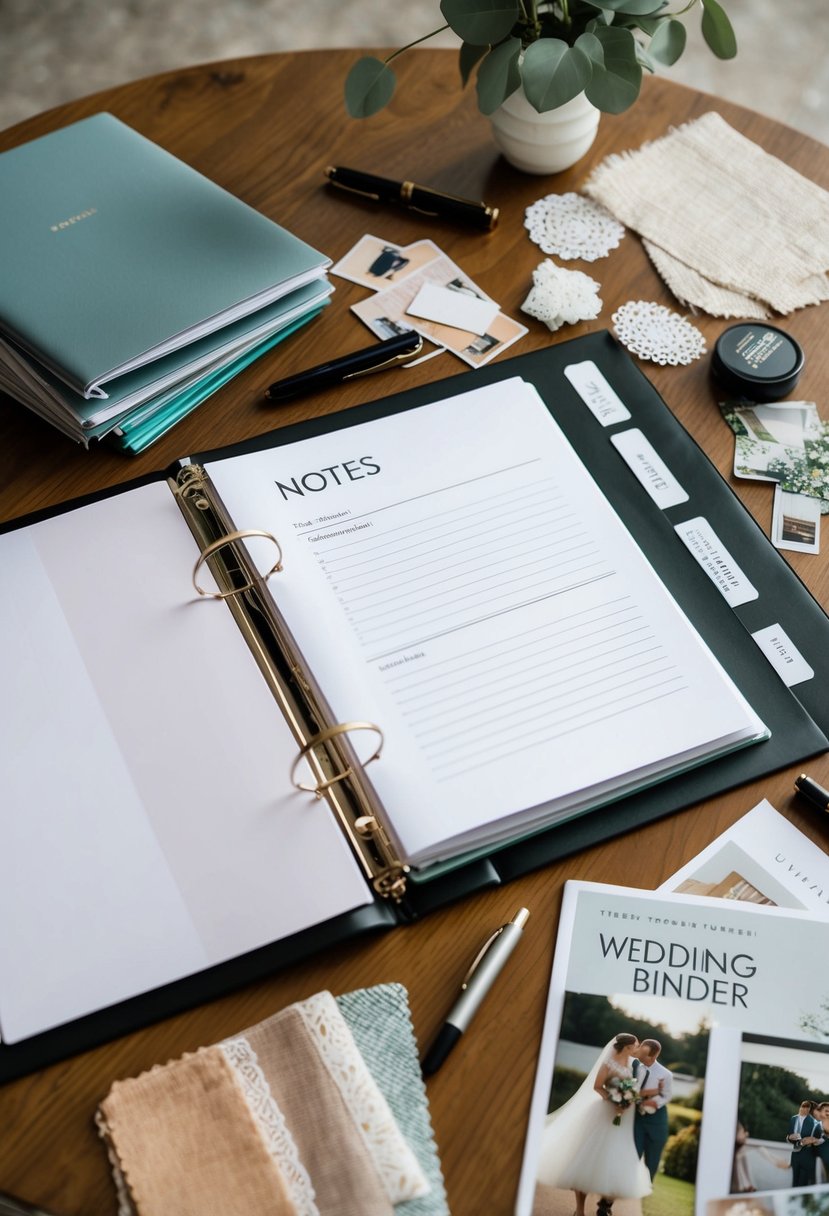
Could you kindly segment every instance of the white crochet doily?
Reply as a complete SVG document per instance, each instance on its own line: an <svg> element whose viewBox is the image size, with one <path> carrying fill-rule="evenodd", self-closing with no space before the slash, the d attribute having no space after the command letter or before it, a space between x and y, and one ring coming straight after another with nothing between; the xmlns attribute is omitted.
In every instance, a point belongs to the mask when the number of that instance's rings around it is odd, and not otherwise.
<svg viewBox="0 0 829 1216"><path fill-rule="evenodd" d="M525 211L525 225L531 238L546 254L554 254L564 259L580 259L591 262L606 255L620 243L625 231L624 226L601 204L575 193L550 194L530 205Z"/></svg>
<svg viewBox="0 0 829 1216"><path fill-rule="evenodd" d="M582 272L565 270L546 258L533 272L533 287L521 307L522 311L544 322L552 332L564 325L597 318L603 303L598 296L599 284Z"/></svg>
<svg viewBox="0 0 829 1216"><path fill-rule="evenodd" d="M696 328L678 314L663 306L648 301L629 301L612 315L614 331L622 344L638 357L663 365L683 365L691 363L702 355L706 349L704 337Z"/></svg>

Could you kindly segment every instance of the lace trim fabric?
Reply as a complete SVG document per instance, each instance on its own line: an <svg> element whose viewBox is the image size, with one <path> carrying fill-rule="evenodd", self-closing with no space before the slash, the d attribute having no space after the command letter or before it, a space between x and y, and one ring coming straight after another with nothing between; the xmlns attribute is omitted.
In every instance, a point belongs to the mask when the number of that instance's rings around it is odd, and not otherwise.
<svg viewBox="0 0 829 1216"><path fill-rule="evenodd" d="M618 246L625 232L624 226L600 203L571 192L562 194L552 194L538 200L525 210L525 225L531 238L546 254L554 254L566 260L578 258L590 262L609 255L610 250Z"/></svg>
<svg viewBox="0 0 829 1216"><path fill-rule="evenodd" d="M598 297L599 283L580 271L565 270L546 258L533 272L533 287L521 307L522 311L544 322L551 331L555 331L565 324L573 324L598 317L603 301Z"/></svg>
<svg viewBox="0 0 829 1216"><path fill-rule="evenodd" d="M699 330L678 314L661 305L640 300L627 302L612 315L613 328L621 343L640 358L662 365L686 365L700 357L706 350L705 339Z"/></svg>
<svg viewBox="0 0 829 1216"><path fill-rule="evenodd" d="M275 1100L253 1049L245 1037L223 1041L218 1045L233 1069L248 1107L256 1122L266 1146L284 1181L298 1216L320 1216L311 1179L300 1159L298 1149L279 1107Z"/></svg>
<svg viewBox="0 0 829 1216"><path fill-rule="evenodd" d="M411 1149L402 1136L386 1101L368 1071L345 1021L330 993L322 992L296 1005L330 1075L340 1091L371 1156L391 1203L395 1204L428 1194L429 1185Z"/></svg>

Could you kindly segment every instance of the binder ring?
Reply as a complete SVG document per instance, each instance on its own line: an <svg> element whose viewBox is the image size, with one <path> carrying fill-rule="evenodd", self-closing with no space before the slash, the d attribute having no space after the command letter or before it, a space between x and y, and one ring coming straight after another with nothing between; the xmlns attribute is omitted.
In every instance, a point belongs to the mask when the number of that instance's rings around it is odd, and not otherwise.
<svg viewBox="0 0 829 1216"><path fill-rule="evenodd" d="M265 581L273 574L283 569L283 556L281 547L275 536L269 532L256 529L232 531L208 544L201 552L195 564L192 574L193 585L199 595L219 599L227 599L239 593L250 589L254 586L254 582L248 582L243 586L224 592L212 592L202 588L197 580L198 571L207 558L228 544L249 537L261 537L272 541L276 547L279 555L277 561L267 573L262 576Z"/></svg>
<svg viewBox="0 0 829 1216"><path fill-rule="evenodd" d="M290 780L296 789L315 794L319 799L325 791L337 783L353 775L353 771L350 766L326 781L314 786L296 781L296 770L301 761L307 758L309 752L317 745L322 744L338 736L357 730L370 730L375 732L378 737L377 747L373 754L362 763L363 768L380 757L384 742L383 732L376 724L369 722L354 721L338 724L324 729L307 741L297 754L291 767Z"/></svg>

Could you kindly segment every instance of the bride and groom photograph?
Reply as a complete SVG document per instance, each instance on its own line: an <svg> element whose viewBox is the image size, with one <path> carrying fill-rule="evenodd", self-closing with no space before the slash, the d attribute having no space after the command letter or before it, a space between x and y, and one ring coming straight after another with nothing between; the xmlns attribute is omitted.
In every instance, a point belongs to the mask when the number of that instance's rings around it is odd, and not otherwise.
<svg viewBox="0 0 829 1216"><path fill-rule="evenodd" d="M643 1024L640 1016L605 997L567 993L549 1105L538 1156L533 1216L687 1216L694 1211L694 1184L708 1034L704 1024L691 1031L679 1032L664 1021Z"/></svg>

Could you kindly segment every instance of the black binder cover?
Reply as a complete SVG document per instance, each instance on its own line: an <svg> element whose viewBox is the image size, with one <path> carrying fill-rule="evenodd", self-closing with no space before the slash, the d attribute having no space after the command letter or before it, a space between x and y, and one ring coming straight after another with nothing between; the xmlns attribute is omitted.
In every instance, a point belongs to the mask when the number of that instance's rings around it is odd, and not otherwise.
<svg viewBox="0 0 829 1216"><path fill-rule="evenodd" d="M200 1003L358 933L396 925L480 889L498 885L566 855L829 749L829 700L820 694L829 681L829 619L643 374L607 332L600 332L309 422L271 432L240 445L194 457L199 462L287 444L316 434L362 423L518 375L535 386L586 466L670 591L772 733L770 739L710 762L600 809L534 835L433 880L410 883L411 894L402 908L380 902L364 909L14 1045L0 1045L0 1083ZM709 518L723 545L737 557L759 593L758 598L733 610L676 536L673 525L699 515ZM613 432L638 426L689 494L689 502L665 511L655 505L609 441ZM563 373L569 364L592 359L630 411L631 420L606 428L598 423ZM814 678L788 690L751 637L751 632L780 623L816 673Z"/></svg>

